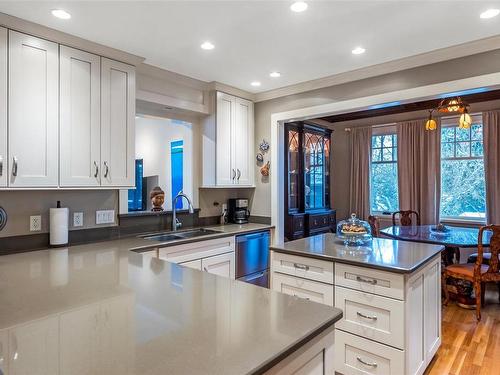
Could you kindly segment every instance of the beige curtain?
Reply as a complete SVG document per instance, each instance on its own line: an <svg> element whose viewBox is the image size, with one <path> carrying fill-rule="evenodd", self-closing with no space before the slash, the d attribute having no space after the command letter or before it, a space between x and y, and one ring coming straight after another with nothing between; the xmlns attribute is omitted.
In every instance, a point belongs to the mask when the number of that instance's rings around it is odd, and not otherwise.
<svg viewBox="0 0 500 375"><path fill-rule="evenodd" d="M350 184L350 213L355 213L358 217L366 220L370 214L370 160L371 140L372 130L370 126L366 128L353 128L351 132L350 144L351 148Z"/></svg>
<svg viewBox="0 0 500 375"><path fill-rule="evenodd" d="M486 211L488 224L500 224L500 111L483 112L483 133L484 155L486 190Z"/></svg>
<svg viewBox="0 0 500 375"><path fill-rule="evenodd" d="M439 220L440 178L440 123L435 131L425 131L425 120L413 120L397 123L398 163L398 176L399 204L400 210L414 210L419 212L422 224L436 224Z"/></svg>

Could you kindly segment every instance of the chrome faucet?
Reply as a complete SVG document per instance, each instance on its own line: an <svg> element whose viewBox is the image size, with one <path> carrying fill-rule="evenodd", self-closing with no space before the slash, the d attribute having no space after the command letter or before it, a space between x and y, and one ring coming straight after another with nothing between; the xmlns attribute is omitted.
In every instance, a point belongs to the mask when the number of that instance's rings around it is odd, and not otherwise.
<svg viewBox="0 0 500 375"><path fill-rule="evenodd" d="M173 198L172 203L172 231L176 231L178 228L182 227L182 223L176 218L177 214L176 203L179 198L185 198L188 203L189 211L190 214L194 213L194 211L190 198L185 194L181 191Z"/></svg>

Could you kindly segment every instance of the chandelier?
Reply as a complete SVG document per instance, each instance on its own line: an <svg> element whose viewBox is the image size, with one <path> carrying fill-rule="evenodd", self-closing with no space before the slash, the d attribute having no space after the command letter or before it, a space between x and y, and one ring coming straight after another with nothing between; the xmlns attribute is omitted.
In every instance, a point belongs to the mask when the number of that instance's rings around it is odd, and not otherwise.
<svg viewBox="0 0 500 375"><path fill-rule="evenodd" d="M434 111L445 114L452 113L457 113L461 114L458 123L458 127L462 129L466 129L470 128L472 121L469 111L470 105L459 97L452 97L443 99L436 108L429 111L429 117L425 124L426 130L436 130L437 124L432 115Z"/></svg>

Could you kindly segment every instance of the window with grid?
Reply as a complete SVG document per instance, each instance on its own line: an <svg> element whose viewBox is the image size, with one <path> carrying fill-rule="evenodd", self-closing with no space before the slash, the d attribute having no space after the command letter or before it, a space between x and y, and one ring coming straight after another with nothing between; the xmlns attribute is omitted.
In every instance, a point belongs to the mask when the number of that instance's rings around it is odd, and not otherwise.
<svg viewBox="0 0 500 375"><path fill-rule="evenodd" d="M457 127L458 117L442 119L441 140L441 193L440 216L444 219L448 218L468 220L483 221L485 217L486 205L485 182L483 148L483 128L481 115L473 115L470 129L461 129Z"/></svg>
<svg viewBox="0 0 500 375"><path fill-rule="evenodd" d="M387 213L397 211L399 206L398 197L398 182L397 159L397 136L394 132L390 134L380 134L372 136L371 151L371 162L370 191L371 213Z"/></svg>

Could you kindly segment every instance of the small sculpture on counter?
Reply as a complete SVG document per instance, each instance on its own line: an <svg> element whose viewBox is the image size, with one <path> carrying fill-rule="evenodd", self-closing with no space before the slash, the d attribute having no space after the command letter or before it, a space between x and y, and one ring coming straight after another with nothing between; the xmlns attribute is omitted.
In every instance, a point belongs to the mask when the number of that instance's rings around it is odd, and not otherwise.
<svg viewBox="0 0 500 375"><path fill-rule="evenodd" d="M164 202L165 198L165 194L163 190L158 186L155 186L150 193L150 199L152 204L152 208L151 211L163 211L163 207L162 206Z"/></svg>
<svg viewBox="0 0 500 375"><path fill-rule="evenodd" d="M270 166L270 162L268 161L260 170L261 175L267 177L269 176Z"/></svg>

